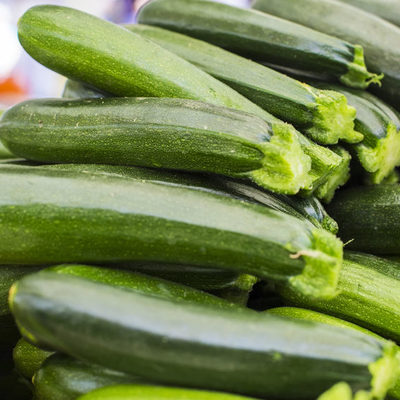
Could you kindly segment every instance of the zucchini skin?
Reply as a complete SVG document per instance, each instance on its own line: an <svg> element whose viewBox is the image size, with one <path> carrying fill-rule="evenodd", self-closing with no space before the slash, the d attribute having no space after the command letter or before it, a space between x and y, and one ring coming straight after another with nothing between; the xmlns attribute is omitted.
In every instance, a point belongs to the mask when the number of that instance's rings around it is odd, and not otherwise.
<svg viewBox="0 0 400 400"><path fill-rule="evenodd" d="M104 368L100 366L89 364L62 354L54 354L44 361L41 367L34 376L34 392L36 400L75 400L80 396L86 393L99 388L112 385L125 384L146 384L144 379Z"/></svg>
<svg viewBox="0 0 400 400"><path fill-rule="evenodd" d="M61 99L32 100L18 104L4 114L0 124L0 138L16 155L36 161L51 163L90 163L128 165L207 172L246 178L272 190L290 194L294 194L311 183L310 171L310 159L302 151L293 128L288 125L268 123L256 116L223 107L216 107L206 103L183 99L163 98L106 98L102 99L69 100Z"/></svg>
<svg viewBox="0 0 400 400"><path fill-rule="evenodd" d="M286 122L292 123L295 127L317 142L324 144L336 144L340 138L352 142L356 142L362 139L361 135L354 131L355 110L348 106L344 96L331 91L323 91L310 87L271 69L207 43L181 34L156 27L145 25L136 24L124 26L129 30L155 42L159 45L174 53L228 85L276 117ZM232 67L227 70L226 65L230 65Z"/></svg>
<svg viewBox="0 0 400 400"><path fill-rule="evenodd" d="M162 383L233 392L262 397L308 399L316 396L336 382L345 379L357 390L370 390L372 377L390 379L392 373L382 366L388 364L396 371L397 362L394 345L355 332L318 324L296 322L263 313L245 312L163 300L72 276L62 276L52 273L41 272L24 278L14 285L10 295L10 306L21 330L34 343L53 348L80 359L131 374L138 374L149 379L155 376ZM378 372L372 365L382 365ZM293 371L288 378L287 371ZM386 384L379 389L384 391ZM184 329L179 328L184 323Z"/></svg>
<svg viewBox="0 0 400 400"><path fill-rule="evenodd" d="M346 84L357 87L366 88L370 82L379 81L379 77L368 72L364 63L362 48L336 38L281 19L252 10L248 10L204 0L154 0L141 8L138 17L139 23L158 26L183 33L206 41L249 58L302 70L311 71L315 73L327 73Z"/></svg>
<svg viewBox="0 0 400 400"><path fill-rule="evenodd" d="M399 201L400 197L400 185L397 184L393 185L379 185L350 188L340 191L333 202L328 206L327 210L332 217L337 221L340 228L340 237L345 242L353 240L345 247L349 249L379 255L397 255L400 251L400 222L398 217L400 205ZM370 234L374 231L374 235Z"/></svg>
<svg viewBox="0 0 400 400"><path fill-rule="evenodd" d="M374 86L373 91L397 108L400 104L400 70L397 66L400 53L398 46L400 39L400 31L397 27L382 19L360 9L340 1L328 0L267 0L257 0L253 6L258 9L309 27L341 38L359 44L364 48L366 64L371 71L384 74L381 87ZM370 34L366 35L365 30L366 25L370 30Z"/></svg>
<svg viewBox="0 0 400 400"><path fill-rule="evenodd" d="M132 33L119 26L78 10L66 7L47 5L40 5L31 8L23 14L18 23L18 36L21 44L32 57L45 66L71 79L83 82L100 90L119 96L176 97L204 101L212 104L234 108L264 117L267 113L227 86L190 64L152 42ZM127 51L128 47L135 51Z"/></svg>
<svg viewBox="0 0 400 400"><path fill-rule="evenodd" d="M338 295L333 299L325 301L311 301L291 293L290 289L283 288L280 292L286 301L294 305L314 309L352 322L368 329L385 337L396 341L400 341L400 298L398 291L400 284L400 264L370 255L359 253L353 253L347 252L345 257L338 284Z"/></svg>
<svg viewBox="0 0 400 400"><path fill-rule="evenodd" d="M181 264L224 269L247 273L265 279L279 279L287 280L302 292L324 297L333 295L342 257L342 243L329 232L314 227L311 223L259 205L163 181L146 181L146 175L137 171L137 178L64 169L0 165L0 182L2 187L0 213L3 222L0 226L0 256L4 264L109 263L147 262Z"/></svg>

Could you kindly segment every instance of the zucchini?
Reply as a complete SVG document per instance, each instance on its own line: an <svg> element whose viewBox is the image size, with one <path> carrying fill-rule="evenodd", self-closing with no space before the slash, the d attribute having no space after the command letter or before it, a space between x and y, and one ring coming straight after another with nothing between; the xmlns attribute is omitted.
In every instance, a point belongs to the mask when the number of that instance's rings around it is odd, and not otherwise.
<svg viewBox="0 0 400 400"><path fill-rule="evenodd" d="M308 86L271 69L207 43L184 35L156 27L135 24L125 26L129 30L155 42L159 45L174 53L225 83L276 117L293 125L312 139L319 143L326 144L335 144L341 139L351 142L356 142L362 139L360 133L354 131L355 109L347 105L346 99L343 95L329 90L323 91ZM230 68L225 67L230 64Z"/></svg>
<svg viewBox="0 0 400 400"><path fill-rule="evenodd" d="M100 90L118 96L173 97L203 101L216 105L229 107L255 114L261 117L268 117L269 114L229 87L187 62L150 41L119 26L78 10L54 5L40 5L31 8L23 14L18 23L18 36L22 46L34 59L49 68L71 79L83 82Z"/></svg>
<svg viewBox="0 0 400 400"><path fill-rule="evenodd" d="M370 175L369 180L374 184L379 184L393 171L396 166L400 165L400 120L394 112L380 100L371 94L359 90L341 87L337 85L323 84L316 87L327 88L340 92L347 97L349 104L353 106L357 111L357 116L355 126L356 130L360 132L364 135L364 140L360 143L355 144L350 147L354 150L361 165Z"/></svg>
<svg viewBox="0 0 400 400"><path fill-rule="evenodd" d="M283 124L270 124L252 115L223 107L216 107L206 103L183 99L163 98L106 98L81 100L47 99L32 100L18 104L6 112L0 122L0 138L8 148L19 156L42 162L88 163L130 165L206 172L246 178L263 187L282 193L295 194L301 188L308 187L311 181L309 174L310 160L303 152L291 127Z"/></svg>
<svg viewBox="0 0 400 400"><path fill-rule="evenodd" d="M380 255L396 255L400 254L400 219L398 219L400 203L400 184L393 185L378 185L365 187L361 186L349 188L344 190L339 193L328 209L329 214L338 222L340 229L340 236L346 242L350 241L346 248L353 250Z"/></svg>
<svg viewBox="0 0 400 400"><path fill-rule="evenodd" d="M146 379L156 378L162 384L185 386L247 394L253 396L292 399L307 399L315 397L338 381L345 379L355 390L369 390L374 397L381 399L398 375L399 360L396 346L391 342L377 340L361 333L315 323L304 323L264 313L217 308L204 305L170 301L110 286L73 276L65 276L43 271L20 279L10 291L10 306L23 335L36 344L55 349L85 361L130 374L139 374Z"/></svg>
<svg viewBox="0 0 400 400"><path fill-rule="evenodd" d="M346 253L338 284L338 294L334 299L319 301L312 301L296 294L288 288L282 287L280 291L281 296L288 302L294 305L313 309L330 314L349 321L366 328L387 338L399 341L400 337L400 296L398 292L400 285L400 264L369 255L358 253Z"/></svg>
<svg viewBox="0 0 400 400"><path fill-rule="evenodd" d="M151 181L146 179L152 171L127 178L122 176L53 168L13 166L0 164L0 217L2 221L0 228L0 256L4 264L109 263L147 262L181 264L225 269L247 273L264 279L287 280L302 292L314 296L330 296L334 294L342 256L342 243L326 230L316 228L310 223L271 209L227 196L162 181L158 171Z"/></svg>
<svg viewBox="0 0 400 400"><path fill-rule="evenodd" d="M141 8L138 17L139 23L158 26L183 33L208 42L252 59L317 73L328 73L331 77L339 80L346 85L359 88L366 88L371 83L379 83L381 77L367 71L364 61L363 50L361 46L355 45L279 18L252 10L243 9L210 1L200 0L154 0Z"/></svg>
<svg viewBox="0 0 400 400"><path fill-rule="evenodd" d="M39 369L44 361L53 353L39 348L26 341L25 339L21 338L17 343L13 351L13 356L14 364L15 368L20 375L27 379L31 380L34 375Z"/></svg>
<svg viewBox="0 0 400 400"><path fill-rule="evenodd" d="M400 26L400 2L397 0L339 0L364 10L380 17L396 25Z"/></svg>
<svg viewBox="0 0 400 400"><path fill-rule="evenodd" d="M365 54L365 60L368 68L375 72L384 73L381 89L376 86L372 89L398 109L400 104L400 71L398 64L400 53L398 44L400 40L400 29L384 20L360 9L339 1L331 0L256 0L253 6L260 10L294 22L363 46Z"/></svg>
<svg viewBox="0 0 400 400"><path fill-rule="evenodd" d="M35 400L75 400L80 396L86 393L99 388L112 385L135 383L140 384L146 384L145 380L139 377L134 376L107 369L97 365L89 364L61 354L56 354L49 357L42 365L33 378L34 388Z"/></svg>

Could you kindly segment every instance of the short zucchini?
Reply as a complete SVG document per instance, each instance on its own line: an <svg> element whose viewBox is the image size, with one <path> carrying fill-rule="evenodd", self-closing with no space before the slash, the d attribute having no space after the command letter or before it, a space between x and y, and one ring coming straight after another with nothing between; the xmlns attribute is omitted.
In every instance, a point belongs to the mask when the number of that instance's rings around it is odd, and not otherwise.
<svg viewBox="0 0 400 400"><path fill-rule="evenodd" d="M340 275L338 287L338 295L333 299L325 301L311 301L294 293L289 289L283 288L280 292L286 301L294 305L313 309L330 314L355 323L394 341L400 341L400 264L366 254L347 252Z"/></svg>
<svg viewBox="0 0 400 400"><path fill-rule="evenodd" d="M400 56L400 50L398 44L400 40L400 31L398 27L372 14L340 1L330 0L256 0L254 7L268 13L306 26L319 31L360 45L364 48L366 64L371 71L385 74L380 88L374 85L372 89L398 109L400 104L400 70L398 66L398 60ZM368 34L365 33L368 26Z"/></svg>
<svg viewBox="0 0 400 400"><path fill-rule="evenodd" d="M368 253L382 255L396 255L400 254L400 219L398 218L400 206L400 184L392 185L381 185L353 187L340 191L328 209L329 214L338 222L340 229L340 236L346 242L350 241L346 247L352 250L362 251Z"/></svg>
<svg viewBox="0 0 400 400"><path fill-rule="evenodd" d="M10 291L10 305L21 331L36 344L56 349L79 359L130 374L139 374L146 379L156 378L162 384L186 386L244 394L260 397L304 399L314 398L337 382L345 379L356 390L369 390L374 398L382 399L398 374L399 362L397 347L390 342L378 340L362 333L315 323L305 323L264 313L223 309L203 305L169 301L76 277L42 271L19 280Z"/></svg>
<svg viewBox="0 0 400 400"><path fill-rule="evenodd" d="M164 181L159 178L161 171L156 171L151 181L151 169L127 178L118 175L41 167L25 167L2 164L0 168L1 203L0 217L3 222L0 226L0 257L5 264L110 263L146 262L184 264L232 270L250 274L264 279L287 280L301 292L314 296L328 297L335 294L335 288L342 257L342 243L334 236L323 229L318 229L308 222L269 208L223 195Z"/></svg>
<svg viewBox="0 0 400 400"><path fill-rule="evenodd" d="M138 21L143 24L154 25L180 32L211 43L247 57L261 61L316 73L326 73L347 85L359 88L365 88L371 83L379 82L380 77L367 71L364 60L363 50L361 46L351 44L347 42L276 17L253 10L243 9L215 2L202 0L154 0L145 5L139 12Z"/></svg>
<svg viewBox="0 0 400 400"><path fill-rule="evenodd" d="M255 116L228 108L215 106L191 100L167 98L105 98L78 100L52 99L32 100L18 104L5 113L0 122L0 139L16 155L39 162L117 164L207 172L239 177L248 179L263 187L282 193L293 194L310 185L310 158L303 153L292 126L279 123L270 124Z"/></svg>
<svg viewBox="0 0 400 400"><path fill-rule="evenodd" d="M145 25L136 24L125 26L131 31L151 40L200 68L211 75L225 83L267 111L283 121L291 123L298 129L317 142L324 144L336 144L341 139L351 142L361 141L362 137L359 133L354 131L355 110L347 105L346 98L341 94L328 90L322 91L297 81L271 69L207 43L181 34L156 27ZM230 64L230 68L225 67Z"/></svg>

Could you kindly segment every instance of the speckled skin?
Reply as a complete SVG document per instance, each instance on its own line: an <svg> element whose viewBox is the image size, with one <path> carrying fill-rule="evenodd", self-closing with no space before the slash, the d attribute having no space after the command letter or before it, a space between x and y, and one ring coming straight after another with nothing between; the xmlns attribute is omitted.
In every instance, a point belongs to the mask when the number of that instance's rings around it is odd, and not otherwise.
<svg viewBox="0 0 400 400"><path fill-rule="evenodd" d="M155 182L139 177L135 179L109 174L95 174L90 172L36 167L13 166L0 164L0 184L2 188L0 199L0 258L4 264L99 263L118 263L134 261L146 261L193 265L241 271L268 279L286 279L301 274L306 265L317 263L315 272L323 278L336 274L341 262L341 243L326 231L315 228L312 224L277 211L229 197L161 181ZM291 254L308 249L316 249L318 257L289 258ZM334 290L335 280L328 279L322 283L320 289L330 287ZM312 276L309 282L313 286L317 276Z"/></svg>
<svg viewBox="0 0 400 400"><path fill-rule="evenodd" d="M381 254L396 255L400 253L400 221L399 217L400 203L400 185L396 184L394 185L376 185L368 187L356 187L343 190L338 193L334 200L327 209L330 215L338 222L340 229L340 237L345 241L353 240L345 247L352 250L361 251L372 254Z"/></svg>
<svg viewBox="0 0 400 400"><path fill-rule="evenodd" d="M360 66L354 64L357 53L357 48L349 43L297 24L252 10L243 9L210 1L200 0L153 0L141 9L138 18L139 23L158 26L185 34L211 43L249 58L265 62L311 72L328 74L339 79L353 69L356 75L354 80L355 84L363 84L368 75L362 58Z"/></svg>
<svg viewBox="0 0 400 400"><path fill-rule="evenodd" d="M357 332L309 322L294 321L263 313L237 311L184 303L173 302L89 281L78 277L39 273L23 278L13 287L10 297L10 304L19 326L30 339L83 360L127 373L138 374L147 379L156 379L162 383L240 393L264 398L305 399L314 398L338 381L346 380L355 389L369 389L371 382L370 364L381 358L388 344Z"/></svg>

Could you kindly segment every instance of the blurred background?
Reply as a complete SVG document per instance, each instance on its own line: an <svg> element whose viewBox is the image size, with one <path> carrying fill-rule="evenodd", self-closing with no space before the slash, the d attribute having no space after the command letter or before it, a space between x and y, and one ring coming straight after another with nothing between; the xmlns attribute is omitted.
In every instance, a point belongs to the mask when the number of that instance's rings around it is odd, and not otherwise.
<svg viewBox="0 0 400 400"><path fill-rule="evenodd" d="M65 79L59 75L47 69L36 62L25 53L18 41L17 32L17 23L20 16L30 7L40 4L54 4L76 8L116 23L130 23L135 21L135 15L137 11L147 0L61 0L55 1L49 0L45 1L33 0L0 0L0 110L25 99L35 97L53 97L61 94ZM240 6L247 6L250 0L218 0L225 3Z"/></svg>

